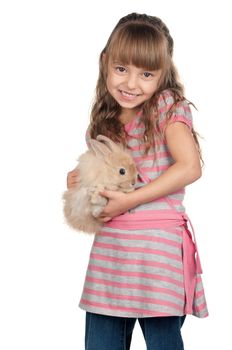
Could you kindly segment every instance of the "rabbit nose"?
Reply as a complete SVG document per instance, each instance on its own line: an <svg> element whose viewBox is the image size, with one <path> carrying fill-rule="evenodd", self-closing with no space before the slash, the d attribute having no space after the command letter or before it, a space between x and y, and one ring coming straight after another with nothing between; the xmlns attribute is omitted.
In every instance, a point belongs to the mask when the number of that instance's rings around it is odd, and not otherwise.
<svg viewBox="0 0 232 350"><path fill-rule="evenodd" d="M132 183L133 187L135 185L135 181L133 181Z"/></svg>

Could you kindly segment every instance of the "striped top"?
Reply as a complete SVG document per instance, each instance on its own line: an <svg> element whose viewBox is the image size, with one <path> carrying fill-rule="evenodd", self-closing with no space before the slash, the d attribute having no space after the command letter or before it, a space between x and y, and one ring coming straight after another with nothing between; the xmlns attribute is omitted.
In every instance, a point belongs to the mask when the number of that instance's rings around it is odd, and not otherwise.
<svg viewBox="0 0 232 350"><path fill-rule="evenodd" d="M125 125L125 129L128 135L128 145L131 150L132 156L137 166L138 172L139 173L138 182L136 185L137 188L141 187L160 176L164 172L174 163L174 161L168 149L166 142L157 140L156 144L159 148L154 159L155 148L150 149L147 156L143 157L145 145L141 143L140 139L144 132L144 126L140 119L142 111L140 111L135 119L131 122ZM164 129L166 122L168 110L172 107L174 100L170 92L167 90L160 95L158 102L159 120L159 126L162 131ZM182 101L177 104L175 111L171 117L171 122L178 121L187 124L190 129L192 128L192 114L187 101ZM161 198L159 199L139 206L133 211L150 210L166 210L170 208L165 198ZM186 211L183 205L185 190L184 188L173 193L168 196L176 208L177 211L182 212Z"/></svg>
<svg viewBox="0 0 232 350"><path fill-rule="evenodd" d="M191 249L193 245L186 222L168 220L175 215L185 214L185 209L182 202L185 192L184 188L169 195L138 206L128 211L127 215L122 215L105 224L95 236L91 251L82 294L79 306L86 311L108 315L126 317L179 316L189 313L199 317L206 317L208 313L200 271L195 270L194 253ZM141 120L141 110L132 121L124 126L127 133L127 145L136 164L139 175L136 188L143 186L159 176L174 163L165 140L160 141L158 152L154 147L150 149L148 155L144 156L144 145L141 140L141 136L144 132L144 126ZM158 101L159 121L159 127L164 129L168 111L175 101L170 92L166 89L160 96ZM187 101L180 101L171 117L171 122L180 121L192 128L192 115ZM143 221L135 221L134 217L144 217ZM153 222L146 221L150 217L154 218ZM191 270L186 270L186 266L193 266ZM120 217L127 219L120 221ZM187 305L191 299L191 306Z"/></svg>

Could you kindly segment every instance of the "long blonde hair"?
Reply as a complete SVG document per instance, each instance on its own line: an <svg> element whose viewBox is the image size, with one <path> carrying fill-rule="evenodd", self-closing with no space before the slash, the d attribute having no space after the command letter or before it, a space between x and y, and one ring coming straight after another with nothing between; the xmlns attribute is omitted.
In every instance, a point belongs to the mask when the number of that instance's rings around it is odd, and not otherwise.
<svg viewBox="0 0 232 350"><path fill-rule="evenodd" d="M177 71L172 59L173 51L173 40L166 25L159 18L142 14L132 13L120 19L110 36L105 47L100 54L99 63L99 75L96 87L96 93L91 112L90 125L90 136L95 139L98 134L103 134L116 142L120 142L126 145L126 135L123 123L118 119L121 112L121 107L108 91L106 86L107 70L109 59L121 62L126 65L131 64L139 68L146 68L148 71L161 69L162 73L158 86L152 97L141 105L143 112L141 120L144 124L145 129L142 141L146 144L145 153L154 145L154 134L158 139L164 136L159 128L158 99L163 90L169 89L172 94L174 99L174 103L168 112L167 117L167 122L170 117L177 103L186 99L184 96L184 86L180 83ZM199 134L192 127L192 134L196 143L202 163L204 164L198 139Z"/></svg>

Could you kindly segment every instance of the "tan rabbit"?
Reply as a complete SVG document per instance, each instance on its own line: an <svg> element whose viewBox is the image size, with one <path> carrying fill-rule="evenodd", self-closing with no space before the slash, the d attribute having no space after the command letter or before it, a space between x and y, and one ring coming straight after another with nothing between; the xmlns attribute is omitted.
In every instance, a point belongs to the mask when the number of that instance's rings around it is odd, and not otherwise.
<svg viewBox="0 0 232 350"><path fill-rule="evenodd" d="M102 225L96 218L97 218L107 203L107 199L98 193L103 190L110 190L121 191L126 193L134 190L134 186L137 178L137 171L136 166L128 150L124 149L121 145L115 143L104 135L98 135L97 140L93 139L89 139L89 150L87 151L78 158L79 163L77 167L80 181L78 185L66 191L63 196L64 202L64 213L67 223L73 228L88 233L97 233L100 229Z"/></svg>

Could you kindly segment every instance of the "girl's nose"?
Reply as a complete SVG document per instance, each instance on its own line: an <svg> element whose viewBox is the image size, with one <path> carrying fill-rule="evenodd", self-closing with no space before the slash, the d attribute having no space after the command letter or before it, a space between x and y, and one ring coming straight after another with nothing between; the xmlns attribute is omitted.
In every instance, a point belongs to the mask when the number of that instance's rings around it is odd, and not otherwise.
<svg viewBox="0 0 232 350"><path fill-rule="evenodd" d="M129 75L127 79L127 83L128 89L133 89L137 87L136 84L137 86L137 79L135 75Z"/></svg>

